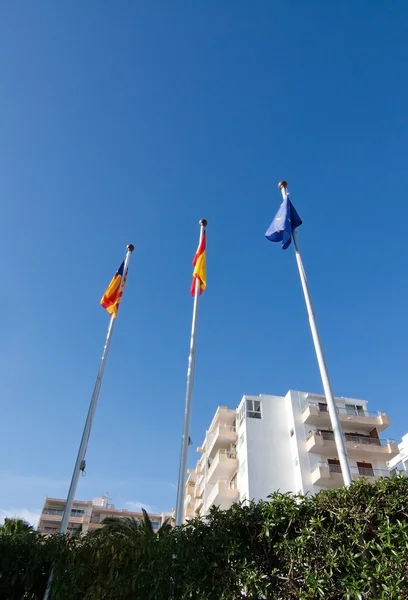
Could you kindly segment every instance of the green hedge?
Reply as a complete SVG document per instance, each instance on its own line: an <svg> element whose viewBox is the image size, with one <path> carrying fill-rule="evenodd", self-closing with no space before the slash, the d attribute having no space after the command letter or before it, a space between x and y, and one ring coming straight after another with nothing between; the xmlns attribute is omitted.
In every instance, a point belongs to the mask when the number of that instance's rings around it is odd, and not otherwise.
<svg viewBox="0 0 408 600"><path fill-rule="evenodd" d="M228 511L213 510L207 520L198 519L188 525L157 535L152 534L145 528L103 529L85 536L68 538L57 535L44 539L37 533L0 535L0 597L7 600L42 599L48 572L52 563L56 563L52 600L211 600L274 599L278 600L357 599L408 600L408 477L382 478L373 485L361 480L349 488L323 492L313 497L298 498L288 494L273 494L269 500L244 506L235 505Z"/></svg>

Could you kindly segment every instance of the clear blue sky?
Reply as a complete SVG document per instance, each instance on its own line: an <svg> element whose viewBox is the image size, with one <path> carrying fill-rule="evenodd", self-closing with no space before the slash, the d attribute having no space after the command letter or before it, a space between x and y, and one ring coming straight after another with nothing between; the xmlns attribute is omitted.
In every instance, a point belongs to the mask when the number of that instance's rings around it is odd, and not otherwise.
<svg viewBox="0 0 408 600"><path fill-rule="evenodd" d="M197 243L199 218L208 218L208 288L201 301L192 425L191 466L217 404L235 407L243 394L285 393L289 388L322 392L293 252L267 242L263 235L280 203L277 181L288 179L293 201L304 222L299 235L335 393L369 400L371 409L387 410L393 422L389 435L398 439L408 430L406 390L407 356L407 206L408 6L407 2L335 1L125 1L118 2L45 0L36 3L18 0L0 5L0 165L2 312L0 343L0 394L2 425L0 443L0 514L38 512L46 495L65 497L109 319L98 303L129 242L135 243L128 285L117 324L87 457L87 476L79 482L78 497L88 498L108 491L117 507L144 505L166 510L174 507L191 317L191 262Z"/></svg>

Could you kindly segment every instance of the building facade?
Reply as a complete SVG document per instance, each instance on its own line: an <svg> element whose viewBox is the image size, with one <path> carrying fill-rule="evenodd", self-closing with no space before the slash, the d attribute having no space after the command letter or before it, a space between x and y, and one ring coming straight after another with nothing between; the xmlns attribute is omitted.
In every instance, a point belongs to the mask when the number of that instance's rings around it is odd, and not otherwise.
<svg viewBox="0 0 408 600"><path fill-rule="evenodd" d="M201 456L194 469L189 470L185 499L185 518L191 518L198 514L206 514L214 504L225 510L237 501L266 499L273 491L314 494L321 490L343 486L343 481L326 402L325 396L290 390L284 397L268 395L244 396L236 410L222 406L218 407L201 447L197 449ZM366 477L372 481L381 476L389 476L387 462L398 454L398 447L394 441L382 437L384 430L391 424L387 413L369 411L367 401L340 397L335 399L350 462L353 478Z"/></svg>
<svg viewBox="0 0 408 600"><path fill-rule="evenodd" d="M109 499L107 495L86 501L74 501L72 508L67 531L71 533L79 532L84 533L97 529L101 527L105 518L110 517L132 517L138 520L142 517L142 512L132 512L124 509L118 510L114 505L109 503ZM46 497L38 525L37 530L42 533L46 534L50 534L59 532L66 500ZM160 513L158 514L149 514L154 530L157 531L167 518L172 522L172 515L169 513Z"/></svg>
<svg viewBox="0 0 408 600"><path fill-rule="evenodd" d="M399 451L397 455L389 461L388 466L391 474L404 474L408 476L408 433L402 437L402 442L398 445Z"/></svg>

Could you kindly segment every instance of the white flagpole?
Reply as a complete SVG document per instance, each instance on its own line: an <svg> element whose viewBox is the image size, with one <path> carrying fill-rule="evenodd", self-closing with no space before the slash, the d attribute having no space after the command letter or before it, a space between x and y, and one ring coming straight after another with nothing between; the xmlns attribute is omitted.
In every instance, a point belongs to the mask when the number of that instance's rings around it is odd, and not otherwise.
<svg viewBox="0 0 408 600"><path fill-rule="evenodd" d="M196 277L195 284L195 292L193 306L192 325L190 343L190 350L188 360L185 403L183 428L181 446L180 463L178 481L176 511L176 525L182 525L184 518L185 479L187 471L187 467L189 434L191 415L191 408L194 378L195 360L195 348L198 308L198 304L200 288L200 282ZM203 237L207 224L207 220L203 218L200 222L200 229L199 246Z"/></svg>
<svg viewBox="0 0 408 600"><path fill-rule="evenodd" d="M67 530L72 508L81 471L85 470L85 457L93 420L97 405L103 377L116 317L113 313L110 319L106 338L92 395L84 428L71 481L66 503L60 527L60 534L65 534ZM126 282L127 273L131 254L135 247L130 243L127 247L127 251L124 263L123 275L120 287L119 293L123 292L124 286ZM44 597L44 600L48 600L53 576L53 571L51 571Z"/></svg>
<svg viewBox="0 0 408 600"><path fill-rule="evenodd" d="M294 243L296 259L305 300L313 341L327 404L330 419L344 482L347 487L352 483L352 477L345 443L333 395L332 388L322 347L317 327L316 320L311 300L309 288L298 243L296 230L293 230L292 237ZM281 191L284 201L288 194L286 181L282 181L277 185Z"/></svg>

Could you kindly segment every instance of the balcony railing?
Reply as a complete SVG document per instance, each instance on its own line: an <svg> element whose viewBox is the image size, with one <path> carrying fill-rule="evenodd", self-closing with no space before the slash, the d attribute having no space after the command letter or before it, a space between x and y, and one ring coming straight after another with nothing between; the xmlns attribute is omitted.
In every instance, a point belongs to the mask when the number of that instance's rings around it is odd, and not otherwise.
<svg viewBox="0 0 408 600"><path fill-rule="evenodd" d="M212 432L208 434L207 439L206 447L208 452L210 450L215 439L217 439L221 434L232 433L236 433L236 428L235 426L231 426L220 424L218 424L215 430Z"/></svg>
<svg viewBox="0 0 408 600"><path fill-rule="evenodd" d="M231 480L222 480L219 482L225 484L228 488L233 490L237 489L237 480L235 479Z"/></svg>
<svg viewBox="0 0 408 600"><path fill-rule="evenodd" d="M218 496L223 496L228 500L235 500L238 496L238 492L237 483L236 479L234 480L218 480L209 494L206 503L207 507L212 506Z"/></svg>
<svg viewBox="0 0 408 600"><path fill-rule="evenodd" d="M366 437L357 436L346 434L345 435L346 442L349 441L353 443L373 445L386 446L391 443L395 443L395 441L391 439L381 439Z"/></svg>
<svg viewBox="0 0 408 600"><path fill-rule="evenodd" d="M386 413L379 411L370 411L364 410L350 409L341 407L337 407L337 412L340 414L345 414L353 416L375 417L381 416Z"/></svg>
<svg viewBox="0 0 408 600"><path fill-rule="evenodd" d="M386 415L386 413L382 411L369 411L362 409L341 407L336 406L337 413L342 414L346 414L352 416L375 417ZM314 402L308 402L303 410L306 410L310 406L311 406L324 413L328 413L328 408L326 404Z"/></svg>
<svg viewBox="0 0 408 600"><path fill-rule="evenodd" d="M234 450L229 450L222 448L217 451L217 452L213 460L209 466L211 469L211 467L216 460L218 458L222 455L226 455L228 457L226 458L236 459L237 457L237 452Z"/></svg>
<svg viewBox="0 0 408 600"><path fill-rule="evenodd" d="M208 466L208 471L207 475L208 481L213 475L215 470L220 464L227 466L228 464L225 459L230 459L237 460L237 452L234 450L229 450L221 448L217 452L214 458Z"/></svg>
<svg viewBox="0 0 408 600"><path fill-rule="evenodd" d="M342 473L340 472L342 472L341 467L341 466L336 464L332 464L328 463L328 467L330 472ZM324 464L323 462L324 466L326 466L325 462Z"/></svg>
<svg viewBox="0 0 408 600"><path fill-rule="evenodd" d="M346 442L350 442L356 444L361 444L381 446L386 446L391 443L395 443L395 441L391 439L383 439L367 437L349 434L345 432L344 436ZM324 440L333 441L335 440L334 434L333 432L319 431L310 431L307 437L308 440L312 435L321 435Z"/></svg>
<svg viewBox="0 0 408 600"><path fill-rule="evenodd" d="M390 475L388 470L372 468L373 467L351 467L351 471L353 475L357 476L372 477L386 477ZM312 472L318 468L328 468L329 472L334 473L342 473L341 466L338 464L334 464L322 462L319 462L313 467Z"/></svg>
<svg viewBox="0 0 408 600"><path fill-rule="evenodd" d="M351 470L353 474L356 474L367 477L371 477L380 476L380 470L368 467L358 467L356 468L352 468Z"/></svg>
<svg viewBox="0 0 408 600"><path fill-rule="evenodd" d="M202 485L204 481L204 474L200 474L197 478L195 486L196 490L202 488Z"/></svg>
<svg viewBox="0 0 408 600"><path fill-rule="evenodd" d="M72 509L71 512L71 517L83 517L91 515L89 510L76 509ZM61 509L46 508L43 510L43 514L59 516L62 516L65 510Z"/></svg>
<svg viewBox="0 0 408 600"><path fill-rule="evenodd" d="M221 449L217 452L220 454L226 454L227 456L227 458L236 459L237 457L237 453L235 450L231 450Z"/></svg>

